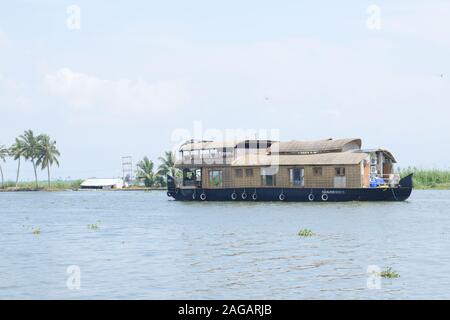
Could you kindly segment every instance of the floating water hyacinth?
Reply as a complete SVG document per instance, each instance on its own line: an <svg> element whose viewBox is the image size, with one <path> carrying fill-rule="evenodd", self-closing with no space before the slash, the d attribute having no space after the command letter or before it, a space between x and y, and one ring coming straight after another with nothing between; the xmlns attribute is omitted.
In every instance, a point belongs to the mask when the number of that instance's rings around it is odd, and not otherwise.
<svg viewBox="0 0 450 320"><path fill-rule="evenodd" d="M99 229L99 225L100 221L95 222L97 223L89 224L87 225L89 229Z"/></svg>
<svg viewBox="0 0 450 320"><path fill-rule="evenodd" d="M298 234L299 236L304 237L310 237L315 235L315 233L310 229L301 229Z"/></svg>
<svg viewBox="0 0 450 320"><path fill-rule="evenodd" d="M380 271L380 276L383 278L387 278L391 279L394 278L398 278L400 277L399 273L395 271L390 267L387 268L381 272Z"/></svg>

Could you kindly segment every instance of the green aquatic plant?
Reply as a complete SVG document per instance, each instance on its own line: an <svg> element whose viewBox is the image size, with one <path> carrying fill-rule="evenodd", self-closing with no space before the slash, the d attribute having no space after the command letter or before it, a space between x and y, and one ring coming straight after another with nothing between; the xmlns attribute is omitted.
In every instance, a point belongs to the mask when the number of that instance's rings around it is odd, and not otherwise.
<svg viewBox="0 0 450 320"><path fill-rule="evenodd" d="M386 278L390 279L395 278L399 278L400 276L398 272L394 271L391 267L387 267L385 270L381 271L379 275L383 278Z"/></svg>
<svg viewBox="0 0 450 320"><path fill-rule="evenodd" d="M33 228L32 234L37 235L39 235L41 232L40 228L35 228L34 230Z"/></svg>
<svg viewBox="0 0 450 320"><path fill-rule="evenodd" d="M310 237L315 235L315 233L310 229L308 229L304 228L306 229L301 229L298 234L299 236L304 237Z"/></svg>
<svg viewBox="0 0 450 320"><path fill-rule="evenodd" d="M90 229L99 229L99 225L100 221L96 221L98 222L92 224L88 224L87 227Z"/></svg>

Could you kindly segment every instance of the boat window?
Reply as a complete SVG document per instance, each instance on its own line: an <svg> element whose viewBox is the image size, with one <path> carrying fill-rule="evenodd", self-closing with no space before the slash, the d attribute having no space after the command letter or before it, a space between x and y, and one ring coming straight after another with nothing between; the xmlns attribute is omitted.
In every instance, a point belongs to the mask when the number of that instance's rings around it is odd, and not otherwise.
<svg viewBox="0 0 450 320"><path fill-rule="evenodd" d="M196 169L183 169L183 185L186 186L194 186L198 180L197 175L198 174Z"/></svg>
<svg viewBox="0 0 450 320"><path fill-rule="evenodd" d="M262 184L265 186L275 186L276 184L276 175L262 175Z"/></svg>
<svg viewBox="0 0 450 320"><path fill-rule="evenodd" d="M304 168L290 168L289 171L290 185L293 186L304 187Z"/></svg>
<svg viewBox="0 0 450 320"><path fill-rule="evenodd" d="M241 169L235 169L235 177L236 177L240 178L243 177L243 170Z"/></svg>
<svg viewBox="0 0 450 320"><path fill-rule="evenodd" d="M253 169L249 168L248 167L245 171L246 178L247 177L252 177L253 175Z"/></svg>
<svg viewBox="0 0 450 320"><path fill-rule="evenodd" d="M209 184L212 186L221 187L222 185L223 178L222 175L222 171L220 170L211 170L213 171L209 171Z"/></svg>
<svg viewBox="0 0 450 320"><path fill-rule="evenodd" d="M335 176L345 176L345 167L338 167L336 168L335 169Z"/></svg>
<svg viewBox="0 0 450 320"><path fill-rule="evenodd" d="M313 167L313 175L316 176L322 176L322 167Z"/></svg>

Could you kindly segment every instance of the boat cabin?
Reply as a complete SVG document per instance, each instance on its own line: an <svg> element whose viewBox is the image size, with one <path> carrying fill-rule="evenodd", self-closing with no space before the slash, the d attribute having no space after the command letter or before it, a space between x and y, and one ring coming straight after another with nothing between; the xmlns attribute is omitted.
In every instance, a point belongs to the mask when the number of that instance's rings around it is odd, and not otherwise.
<svg viewBox="0 0 450 320"><path fill-rule="evenodd" d="M290 188L370 188L384 186L394 186L398 184L399 178L394 172L395 159L389 151L382 149L361 149L361 139L327 139L314 141L284 141L258 140L228 141L188 141L180 147L176 167L182 171L182 179L176 182L180 188L261 188L267 187Z"/></svg>

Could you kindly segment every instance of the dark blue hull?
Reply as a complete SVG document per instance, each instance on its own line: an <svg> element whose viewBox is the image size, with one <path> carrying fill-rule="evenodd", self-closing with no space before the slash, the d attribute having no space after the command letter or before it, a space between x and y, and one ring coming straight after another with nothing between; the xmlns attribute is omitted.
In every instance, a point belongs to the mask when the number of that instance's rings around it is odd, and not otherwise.
<svg viewBox="0 0 450 320"><path fill-rule="evenodd" d="M176 200L187 201L281 201L304 202L318 202L357 201L403 201L409 198L412 191L412 175L402 179L399 186L394 188L387 187L373 188L280 188L236 188L208 189L200 188L192 189L176 188L173 186L169 186L168 195Z"/></svg>
<svg viewBox="0 0 450 320"><path fill-rule="evenodd" d="M248 189L240 188L238 189L176 189L168 194L176 200L191 201L298 201L311 202L316 201L320 202L331 201L404 201L411 195L411 188L372 188L350 189L300 189L264 188Z"/></svg>

